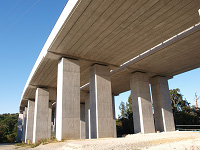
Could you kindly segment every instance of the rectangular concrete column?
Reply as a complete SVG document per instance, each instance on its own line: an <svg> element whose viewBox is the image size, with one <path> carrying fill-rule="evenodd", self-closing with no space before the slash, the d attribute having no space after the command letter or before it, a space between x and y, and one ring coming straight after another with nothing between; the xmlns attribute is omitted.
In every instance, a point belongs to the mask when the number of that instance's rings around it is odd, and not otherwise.
<svg viewBox="0 0 200 150"><path fill-rule="evenodd" d="M56 114L56 136L57 140L61 140L66 138L75 139L80 139L80 66L78 61L70 59L62 58L58 64L57 88L57 93Z"/></svg>
<svg viewBox="0 0 200 150"><path fill-rule="evenodd" d="M85 118L85 105L86 104L82 103L80 105L80 125L81 135L81 139L85 139L86 137L85 130L86 132Z"/></svg>
<svg viewBox="0 0 200 150"><path fill-rule="evenodd" d="M91 139L90 128L90 97L88 92L85 98L85 118L86 132L86 139Z"/></svg>
<svg viewBox="0 0 200 150"><path fill-rule="evenodd" d="M28 139L31 144L33 141L33 132L34 118L35 103L36 102L29 100L28 99L28 104L27 117L26 132L25 140L26 144L28 141Z"/></svg>
<svg viewBox="0 0 200 150"><path fill-rule="evenodd" d="M48 121L48 138L51 138L52 128L52 102L49 102L49 108Z"/></svg>
<svg viewBox="0 0 200 150"><path fill-rule="evenodd" d="M37 87L35 98L35 104L34 119L33 136L33 143L35 143L42 139L49 138L48 133L48 128L49 122L48 124L49 108L49 93L46 89L38 88Z"/></svg>
<svg viewBox="0 0 200 150"><path fill-rule="evenodd" d="M90 113L91 133L91 138L97 138L114 137L113 113L112 104L112 94L111 87L110 70L108 66L99 65L95 65L91 67L90 74Z"/></svg>
<svg viewBox="0 0 200 150"><path fill-rule="evenodd" d="M53 129L52 130L54 136L56 133L56 107L52 107L52 111L53 119Z"/></svg>
<svg viewBox="0 0 200 150"><path fill-rule="evenodd" d="M115 109L115 99L113 94L112 96L112 102L113 116L113 124L114 128L113 126L114 134L115 139L117 136L116 123Z"/></svg>
<svg viewBox="0 0 200 150"><path fill-rule="evenodd" d="M168 83L167 78L158 76L151 78L151 86L153 101L154 111L155 123L157 132L158 131L165 131L165 132L169 131L173 131L175 130L174 121L172 110L172 108L170 98Z"/></svg>
<svg viewBox="0 0 200 150"><path fill-rule="evenodd" d="M22 123L23 129L22 142L25 142L26 126L27 118L27 108L26 106L23 112L23 122Z"/></svg>
<svg viewBox="0 0 200 150"><path fill-rule="evenodd" d="M147 74L146 73L136 72L134 73L133 73L130 80L130 84L132 99L133 116L134 126L134 132L137 133L141 132L142 133L154 133L155 131L153 115L152 108L151 98L150 93L149 82L149 78Z"/></svg>
<svg viewBox="0 0 200 150"><path fill-rule="evenodd" d="M16 142L21 142L22 140L23 128L22 124L23 120L23 114L19 114L18 119L17 132Z"/></svg>

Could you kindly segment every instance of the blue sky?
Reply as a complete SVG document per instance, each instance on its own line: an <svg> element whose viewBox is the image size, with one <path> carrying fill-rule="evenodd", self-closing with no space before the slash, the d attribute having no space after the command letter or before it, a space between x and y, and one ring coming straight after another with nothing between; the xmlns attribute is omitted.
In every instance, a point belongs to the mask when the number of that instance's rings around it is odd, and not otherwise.
<svg viewBox="0 0 200 150"><path fill-rule="evenodd" d="M19 111L19 104L22 92L29 75L36 60L43 46L55 24L62 11L64 7L67 2L67 0L1 0L0 7L0 57L1 55L0 64L1 71L0 74L0 84L1 82L0 91L0 114L5 113L15 113ZM174 77L173 79L169 80L169 85L170 89L175 88L180 88L182 93L187 100L193 104L194 93L197 91L198 95L200 95L200 69L197 69ZM119 114L119 105L121 101L127 101L130 91L118 95L120 96L115 96L116 102L116 114Z"/></svg>

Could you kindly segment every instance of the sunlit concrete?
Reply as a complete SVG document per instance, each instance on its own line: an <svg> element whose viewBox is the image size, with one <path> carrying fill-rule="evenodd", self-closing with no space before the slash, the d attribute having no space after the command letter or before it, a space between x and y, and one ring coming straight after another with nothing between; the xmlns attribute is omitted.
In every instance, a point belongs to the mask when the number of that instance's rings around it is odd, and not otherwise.
<svg viewBox="0 0 200 150"><path fill-rule="evenodd" d="M79 139L80 137L80 66L78 61L77 60L62 58L59 63L58 66L58 70L57 89L57 93L56 114L56 136L57 140L61 140L65 138L75 139Z"/></svg>
<svg viewBox="0 0 200 150"><path fill-rule="evenodd" d="M156 130L159 131L165 131L165 132L169 131L173 131L175 130L173 113L171 104L169 91L168 82L167 78L158 76L151 78L151 88L153 101L154 113L155 122Z"/></svg>
<svg viewBox="0 0 200 150"><path fill-rule="evenodd" d="M153 115L152 108L151 98L150 93L149 82L149 78L147 74L145 73L140 72L137 72L133 73L131 78L130 80L131 88L132 104L133 112L134 130L135 133L153 133L155 132Z"/></svg>
<svg viewBox="0 0 200 150"><path fill-rule="evenodd" d="M33 132L34 118L35 104L35 102L30 100L28 102L27 118L26 129L25 141L27 144L29 140L29 143L32 143L33 141Z"/></svg>
<svg viewBox="0 0 200 150"><path fill-rule="evenodd" d="M48 124L49 118L49 93L46 89L38 88L37 87L35 98L35 105L34 118L33 135L33 143L35 143L42 139L50 138L48 133L48 129L49 123Z"/></svg>
<svg viewBox="0 0 200 150"><path fill-rule="evenodd" d="M17 132L16 142L21 142L22 140L23 128L23 124L22 126L23 122L22 124L23 120L23 114L19 114L18 119Z"/></svg>
<svg viewBox="0 0 200 150"><path fill-rule="evenodd" d="M98 85L90 76L90 67L96 64L101 64L109 67L106 76L110 78L107 83L111 85L112 94L118 95L123 92L134 89L147 90L147 82L143 83L138 81L138 86L130 84L130 76L132 78L132 73L137 71L146 72L147 76L151 78L157 75L163 76L170 78L181 73L200 67L200 51L199 53L200 44L199 40L200 36L200 28L198 11L200 7L199 1L188 0L186 1L127 1L115 1L69 0L52 31L47 40L30 74L23 91L20 103L20 112L23 113L25 107L27 107L27 99L35 99L35 95L37 87L44 87L48 89L59 89L49 93L49 100L55 102L57 97L58 104L57 105L58 118L56 118L58 124L56 137L60 140L65 137L76 138L80 138L80 102L80 87L87 85L83 90L89 92L89 82L92 81L90 84L90 103L85 101L86 129L86 138L94 137L100 137L101 133L97 122L101 117L96 113L97 109L90 107L94 110L89 109L87 105L95 106L99 107L99 99L105 99L109 101L108 108L103 106L106 114L111 110L112 102L112 98L102 97L98 97L98 92L105 91L94 86L105 87L101 85L104 77L97 79ZM69 70L74 68L70 64L66 78L62 76L64 72L58 64L63 57L73 59L79 62L79 71L77 80ZM141 125L146 126L146 120L142 121L145 117L149 118L152 114L147 115L143 112L138 110L138 115L135 111L136 119L135 124L139 124L136 128L137 132L153 132L151 118L149 131L145 127L141 129ZM150 113L150 101L148 92L139 92L137 99L135 103L141 102L141 110L147 107ZM172 121L166 121L169 116L164 109L168 110L168 105L167 108L163 108L163 113L166 126L164 130L168 131L172 129L168 124ZM64 115L73 115L74 121L70 120L69 116ZM76 79L76 87L75 89L72 82ZM77 106L77 112L70 111ZM70 108L72 102L76 103ZM103 138L107 134L102 133ZM70 105L65 106L65 102ZM88 112L93 116L87 115ZM71 137L72 133L76 136ZM67 109L65 114L64 108ZM92 122L88 121L92 118ZM102 108L99 108L100 113Z"/></svg>
<svg viewBox="0 0 200 150"><path fill-rule="evenodd" d="M95 64L95 65L91 67L90 76L90 113L91 133L91 138L97 138L114 137L113 113L112 104L112 94L111 87L110 74L110 70L108 66L104 66Z"/></svg>
<svg viewBox="0 0 200 150"><path fill-rule="evenodd" d="M26 129L27 117L27 107L25 107L23 113L23 122L22 123L23 129L22 142L25 142Z"/></svg>

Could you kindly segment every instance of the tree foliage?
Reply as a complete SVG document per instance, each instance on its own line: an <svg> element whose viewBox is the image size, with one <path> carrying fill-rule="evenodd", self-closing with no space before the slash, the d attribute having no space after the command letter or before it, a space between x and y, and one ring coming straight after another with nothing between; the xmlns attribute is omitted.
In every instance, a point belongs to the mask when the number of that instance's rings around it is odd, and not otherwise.
<svg viewBox="0 0 200 150"><path fill-rule="evenodd" d="M15 142L17 133L17 127L18 119L18 115L17 113L15 114L4 114L0 115L0 143L11 143Z"/></svg>
<svg viewBox="0 0 200 150"><path fill-rule="evenodd" d="M169 90L171 102L172 110L173 112L175 125L200 125L200 108L195 106L190 106L190 103L185 99L183 99L183 95L181 94L180 89L176 88L178 89L173 89ZM116 122L117 128L117 135L120 136L124 135L125 134L130 134L134 133L133 120L132 102L131 95L130 95L127 102L126 103L122 102L121 103L119 107L120 111L120 114Z"/></svg>
<svg viewBox="0 0 200 150"><path fill-rule="evenodd" d="M116 121L117 129L117 136L121 137L122 135L126 134L130 134L134 133L133 120L132 105L132 103L131 94L128 99L128 103L127 101L126 104L123 102L122 101L119 107L121 115L120 115Z"/></svg>
<svg viewBox="0 0 200 150"><path fill-rule="evenodd" d="M196 109L196 106L190 106L190 103L185 99L183 99L183 95L181 94L180 89L176 88L178 89L174 89L170 90L170 96L172 107L174 118L175 124L178 125L196 125L200 124L199 115L200 117L200 110L198 106Z"/></svg>

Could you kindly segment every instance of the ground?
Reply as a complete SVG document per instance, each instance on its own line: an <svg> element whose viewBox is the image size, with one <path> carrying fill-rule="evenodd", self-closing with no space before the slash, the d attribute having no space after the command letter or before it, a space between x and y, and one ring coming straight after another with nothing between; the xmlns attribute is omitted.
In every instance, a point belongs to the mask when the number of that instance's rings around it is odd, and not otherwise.
<svg viewBox="0 0 200 150"><path fill-rule="evenodd" d="M87 140L68 140L64 142L52 143L45 145L41 145L35 148L29 148L29 150L75 150L73 149L82 150L135 150L141 149L160 150L169 150L173 149L178 150L200 150L200 133L198 132L184 132L177 131L173 132L162 133L144 134L139 134L127 135L126 137L122 138L110 138ZM3 150L8 150L18 148L18 147L8 144L8 145L4 144L0 145L0 149ZM20 150L24 149L28 149L26 148L20 148Z"/></svg>

